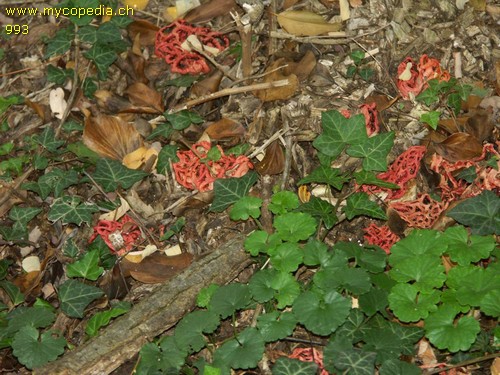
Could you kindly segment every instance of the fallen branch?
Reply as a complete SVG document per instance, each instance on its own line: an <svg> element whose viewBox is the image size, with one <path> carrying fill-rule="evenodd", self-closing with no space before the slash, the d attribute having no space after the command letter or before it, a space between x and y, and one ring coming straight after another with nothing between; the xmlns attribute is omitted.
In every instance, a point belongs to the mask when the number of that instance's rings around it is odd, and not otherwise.
<svg viewBox="0 0 500 375"><path fill-rule="evenodd" d="M225 284L231 281L246 267L251 263L249 256L242 250L244 237L239 236L207 255L195 261L192 265L165 284L161 285L148 296L142 299L128 314L119 318L93 338L72 351L68 352L58 360L35 370L33 374L70 375L82 375L109 374L126 361L132 358L141 348L145 344L172 327L188 312L193 308L195 299L200 290L212 283Z"/></svg>

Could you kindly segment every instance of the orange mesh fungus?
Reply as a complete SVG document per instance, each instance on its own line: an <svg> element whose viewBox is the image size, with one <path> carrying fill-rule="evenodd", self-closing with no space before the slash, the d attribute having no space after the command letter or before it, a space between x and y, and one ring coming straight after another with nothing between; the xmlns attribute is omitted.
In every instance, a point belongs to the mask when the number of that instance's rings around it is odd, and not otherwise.
<svg viewBox="0 0 500 375"><path fill-rule="evenodd" d="M200 42L205 46L215 48L220 51L226 49L229 45L229 41L227 37L222 34L205 27L199 27L191 25L183 20L176 20L176 21L160 29L156 34L155 47L155 54L159 57L164 59L166 63L171 66L171 72L175 73L196 75L197 74L208 73L210 69L204 57L195 52L185 50L182 45L190 35L196 35Z"/></svg>
<svg viewBox="0 0 500 375"><path fill-rule="evenodd" d="M375 245L381 248L388 254L390 254L390 249L396 242L400 240L399 236L392 232L388 226L389 225L378 226L374 223L371 223L368 227L364 229L365 234L364 238L366 242L372 245Z"/></svg>
<svg viewBox="0 0 500 375"><path fill-rule="evenodd" d="M175 174L177 182L188 189L196 189L201 192L209 191L213 189L213 184L216 179L234 177L241 177L254 167L247 156L241 155L237 156L231 155L225 155L221 147L217 146L220 152L221 156L219 160L215 161L207 159L207 154L211 147L210 142L204 141L193 145L191 150L183 151L178 151L177 154L179 161L172 164Z"/></svg>

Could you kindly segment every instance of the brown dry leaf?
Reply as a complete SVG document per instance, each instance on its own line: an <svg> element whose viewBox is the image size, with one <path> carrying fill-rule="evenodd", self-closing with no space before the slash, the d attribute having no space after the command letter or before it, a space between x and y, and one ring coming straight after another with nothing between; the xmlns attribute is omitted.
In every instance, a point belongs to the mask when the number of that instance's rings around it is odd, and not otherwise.
<svg viewBox="0 0 500 375"><path fill-rule="evenodd" d="M435 145L436 152L451 162L462 160L468 160L481 155L483 148L481 143L473 136L467 133L459 132L452 135L442 142Z"/></svg>
<svg viewBox="0 0 500 375"><path fill-rule="evenodd" d="M488 111L478 109L473 115L469 117L464 127L465 132L466 132L473 136L481 143L488 139L492 137L495 126L492 118L492 114Z"/></svg>
<svg viewBox="0 0 500 375"><path fill-rule="evenodd" d="M282 148L278 140L276 140L269 145L266 150L264 158L260 162L255 165L255 168L258 173L262 175L273 175L281 173L283 171L285 162L285 156Z"/></svg>
<svg viewBox="0 0 500 375"><path fill-rule="evenodd" d="M210 204L213 200L214 194L213 189L212 191L202 192L190 197L189 197L171 211L173 215L178 217L183 216L187 209L200 209Z"/></svg>
<svg viewBox="0 0 500 375"><path fill-rule="evenodd" d="M299 80L301 82L307 79L316 66L317 62L316 58L314 54L310 49L304 55L298 63L292 62L288 63L288 66L284 70L284 74L287 75L291 74L295 74Z"/></svg>
<svg viewBox="0 0 500 375"><path fill-rule="evenodd" d="M97 90L94 95L97 100L97 104L103 109L107 112L112 113L120 113L127 112L134 108L132 104L126 99L107 90Z"/></svg>
<svg viewBox="0 0 500 375"><path fill-rule="evenodd" d="M371 103L376 103L376 109L380 112L385 110L391 107L398 99L398 97L391 99L387 96L382 94L375 94L367 97L365 102L368 104Z"/></svg>
<svg viewBox="0 0 500 375"><path fill-rule="evenodd" d="M491 373L491 375L500 375L500 357L497 357L493 362L490 369Z"/></svg>
<svg viewBox="0 0 500 375"><path fill-rule="evenodd" d="M146 165L154 167L155 162L159 153L155 148L149 147L150 148L143 146L124 156L122 161L123 165L130 169L137 169L141 168Z"/></svg>
<svg viewBox="0 0 500 375"><path fill-rule="evenodd" d="M480 12L484 12L486 8L486 0L469 0L468 3L473 9Z"/></svg>
<svg viewBox="0 0 500 375"><path fill-rule="evenodd" d="M148 21L144 20L136 20L129 24L127 28L128 31L132 40L135 40L136 36L140 34L140 44L145 47L154 46L156 38L156 34L159 29L159 27Z"/></svg>
<svg viewBox="0 0 500 375"><path fill-rule="evenodd" d="M290 11L285 11L277 15L278 22L285 31L293 35L300 36L315 36L337 31L341 29L341 23L329 23L320 15L309 11L299 10L298 11L292 10Z"/></svg>
<svg viewBox="0 0 500 375"><path fill-rule="evenodd" d="M267 72L274 71L264 77L264 82L272 82L277 81L283 79L288 79L289 83L288 85L279 87L275 87L264 90L260 90L254 93L256 97L257 97L264 102L287 99L293 96L298 88L298 84L299 84L297 76L295 74L291 74L286 77L283 73L283 69L276 70L277 68L286 64L284 58L280 58L270 65L266 70Z"/></svg>
<svg viewBox="0 0 500 375"><path fill-rule="evenodd" d="M41 118L44 123L49 122L51 117L50 110L47 105L43 105L32 101L27 98L26 97L24 103L29 107L34 110L37 115Z"/></svg>
<svg viewBox="0 0 500 375"><path fill-rule="evenodd" d="M290 8L295 5L298 1L299 0L284 0L283 7L282 5L283 10L289 9Z"/></svg>
<svg viewBox="0 0 500 375"><path fill-rule="evenodd" d="M438 127L439 129L444 130L449 134L451 134L459 132L464 126L468 118L464 117L458 117L460 118L452 119L453 118L439 120ZM437 133L433 131L432 133ZM435 141L435 138L432 139Z"/></svg>
<svg viewBox="0 0 500 375"><path fill-rule="evenodd" d="M155 253L145 258L139 263L134 263L130 262L126 259L123 259L121 265L124 275L131 275L134 279L143 283L160 283L170 279L178 273L190 265L193 259L191 254L186 253L176 256L172 256L168 257L160 253Z"/></svg>
<svg viewBox="0 0 500 375"><path fill-rule="evenodd" d="M145 84L141 82L135 82L127 88L126 92L128 95L131 102L142 109L150 108L158 113L164 113L164 107L162 101L162 96L155 90L151 88ZM146 112L149 113L156 113L154 112Z"/></svg>
<svg viewBox="0 0 500 375"><path fill-rule="evenodd" d="M245 135L246 131L245 127L240 123L227 118L223 118L211 124L207 127L205 131L212 140L218 140L230 138L236 138L240 139Z"/></svg>
<svg viewBox="0 0 500 375"><path fill-rule="evenodd" d="M142 138L133 125L128 123L116 116L100 114L96 116L89 116L86 120L83 135L83 143L92 150L98 153L100 156L115 159L120 161L128 154L143 146L143 142Z"/></svg>
<svg viewBox="0 0 500 375"><path fill-rule="evenodd" d="M387 210L387 226L388 224L390 230L401 238L405 238L405 232L407 228L407 223L402 219L397 211L392 208L389 207Z"/></svg>
<svg viewBox="0 0 500 375"><path fill-rule="evenodd" d="M216 17L228 14L232 10L237 6L234 0L211 0L189 11L183 18L189 23L203 23L211 20Z"/></svg>
<svg viewBox="0 0 500 375"><path fill-rule="evenodd" d="M219 89L220 83L223 77L223 73L219 70L216 70L207 77L200 81L193 84L190 92L192 97L200 97L215 92Z"/></svg>
<svg viewBox="0 0 500 375"><path fill-rule="evenodd" d="M500 60L497 60L495 63L495 71L496 83L495 81L496 94L500 96Z"/></svg>

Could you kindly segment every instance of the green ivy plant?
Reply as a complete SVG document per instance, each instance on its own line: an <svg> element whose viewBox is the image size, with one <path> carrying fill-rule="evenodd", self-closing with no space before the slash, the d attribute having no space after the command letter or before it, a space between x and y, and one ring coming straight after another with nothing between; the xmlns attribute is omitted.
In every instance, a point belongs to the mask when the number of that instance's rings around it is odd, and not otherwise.
<svg viewBox="0 0 500 375"><path fill-rule="evenodd" d="M349 55L353 62L354 63L348 66L346 74L348 78L353 78L358 74L364 81L369 81L374 74L374 69L367 67L363 67L364 63L363 62L366 56L365 52L361 50L355 50Z"/></svg>
<svg viewBox="0 0 500 375"><path fill-rule="evenodd" d="M82 55L85 59L78 60L80 64L86 60L92 63L97 71L97 76L91 76L85 77L82 83L82 90L86 96L92 97L97 88L97 82L108 79L108 69L115 61L120 53L124 52L129 46L122 36L121 30L131 23L132 19L126 16L114 16L107 22L102 23L96 28L91 24L95 16L85 16L81 17L69 16L70 26L60 29L52 39L46 41L47 46L44 58L48 58L66 53L77 40L81 47ZM103 5L110 7L115 11L118 6L117 2L93 0L78 1L74 0L65 0L55 6L57 8L85 8L96 9ZM47 80L63 86L67 79L73 78L74 74L72 69L61 68L49 65L47 72Z"/></svg>
<svg viewBox="0 0 500 375"><path fill-rule="evenodd" d="M343 214L348 220L361 215L382 219L386 218L383 210L364 193L356 193L341 197L346 205L334 205L312 196L309 202L301 203L295 193L288 191L275 192L266 208L274 215L272 232L265 231L260 222L263 200L245 194L254 182L250 176L245 183L240 178L239 193L222 204L214 202L219 211L230 207L229 216L234 221L253 220L259 228L247 236L243 248L264 265L247 283L234 283L224 286L211 285L200 292L197 299L198 309L187 315L179 322L173 334L143 346L137 374L192 372L193 367L204 373L229 374L232 369L251 369L257 367L264 354L266 344L288 339L300 325L309 333L328 339L323 352L325 369L332 373L373 374L377 369L381 374L420 374L420 368L400 359L402 355L412 355L417 341L425 336L435 347L455 353L480 347L478 340L491 341L492 332L482 331L472 312L477 310L494 318L500 316L496 302L500 288L496 245L491 231L484 236L470 233L462 226L451 227L443 233L432 230L415 230L393 246L390 257L379 247L349 242L337 242L332 248L322 242L321 227L327 231L338 224ZM370 183L393 188L392 184L376 179L374 172L387 169L385 161L392 144L392 133L386 133L369 139L366 135L362 116L345 119L337 110L323 113L323 132L314 142L323 163L298 184L321 183L341 192L345 183ZM272 371L278 374L316 374L317 365L281 357L274 365ZM359 158L360 171L350 173L329 167L330 157L336 157L343 152ZM249 309L261 312L250 326L235 327L237 315ZM233 325L233 335L217 347L212 343L225 320ZM199 359L193 362L189 359L202 349L209 350L211 360ZM442 261L444 256L457 265L446 274ZM297 276L310 271L311 278L305 282ZM487 259L493 259L486 268L481 262ZM424 321L424 329L414 323ZM353 308L354 299L359 307Z"/></svg>

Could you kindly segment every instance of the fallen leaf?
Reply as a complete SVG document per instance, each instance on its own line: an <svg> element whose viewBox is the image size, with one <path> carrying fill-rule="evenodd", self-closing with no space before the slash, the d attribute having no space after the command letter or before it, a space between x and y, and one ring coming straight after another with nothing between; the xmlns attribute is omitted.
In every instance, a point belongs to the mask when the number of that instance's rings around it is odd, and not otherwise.
<svg viewBox="0 0 500 375"><path fill-rule="evenodd" d="M175 12L177 17L175 18L182 18L186 13L195 8L201 5L199 0L176 0L175 3L176 12Z"/></svg>
<svg viewBox="0 0 500 375"><path fill-rule="evenodd" d="M281 173L283 171L285 162L285 156L282 148L278 140L276 140L269 145L266 150L264 158L254 166L257 172L262 175L273 175Z"/></svg>
<svg viewBox="0 0 500 375"><path fill-rule="evenodd" d="M83 135L83 141L85 145L103 157L106 157L120 161L128 154L143 146L143 142L142 138L133 125L116 116L100 114L99 115L86 117L85 125Z"/></svg>
<svg viewBox="0 0 500 375"><path fill-rule="evenodd" d="M107 112L112 113L122 113L129 112L133 107L132 103L126 99L107 90L98 90L93 94L97 100L97 104L103 109Z"/></svg>
<svg viewBox="0 0 500 375"><path fill-rule="evenodd" d="M24 271L28 273L33 272L37 272L41 271L41 267L40 260L38 256L32 255L34 256L29 256L23 259L22 262L22 267Z"/></svg>
<svg viewBox="0 0 500 375"><path fill-rule="evenodd" d="M193 259L192 254L184 253L180 255L167 257L163 254L157 252L145 258L139 263L133 263L124 258L121 265L124 275L131 275L134 279L143 283L160 283L170 279L178 273L190 265Z"/></svg>
<svg viewBox="0 0 500 375"><path fill-rule="evenodd" d="M130 169L137 169L141 168L146 165L151 165L153 168L159 152L151 147L147 147L143 146L126 155L122 160L123 165ZM151 161L150 160L151 158L155 158Z"/></svg>
<svg viewBox="0 0 500 375"><path fill-rule="evenodd" d="M260 90L254 93L256 97L265 102L288 99L294 95L298 88L298 79L296 75L292 74L285 76L283 72L284 69L276 69L286 64L284 58L280 58L270 65L266 70L266 72L273 71L264 78L264 82L272 82L277 81L283 79L288 79L289 83L288 85L279 87L274 87L264 90Z"/></svg>
<svg viewBox="0 0 500 375"><path fill-rule="evenodd" d="M493 362L490 369L491 373L491 375L500 375L500 357L497 357Z"/></svg>
<svg viewBox="0 0 500 375"><path fill-rule="evenodd" d="M300 36L313 36L325 34L331 32L339 31L341 28L341 23L328 23L322 16L312 12L303 10L292 10L290 11L285 11L277 15L278 22L285 31L293 35Z"/></svg>
<svg viewBox="0 0 500 375"><path fill-rule="evenodd" d="M314 54L310 49L304 55L299 62L289 62L287 67L283 70L285 75L295 74L301 82L307 79L316 66L317 62L316 58Z"/></svg>
<svg viewBox="0 0 500 375"><path fill-rule="evenodd" d="M228 14L232 10L237 6L234 0L211 0L191 10L186 14L184 18L186 22L195 24L200 23L204 23L210 21L216 17Z"/></svg>
<svg viewBox="0 0 500 375"><path fill-rule="evenodd" d="M131 262L134 263L139 263L149 256L156 252L158 250L156 246L154 245L148 245L142 250L129 252L125 257L126 260Z"/></svg>
<svg viewBox="0 0 500 375"><path fill-rule="evenodd" d="M181 248L180 247L178 243L177 245L169 247L163 250L164 254L168 256L176 256L182 254Z"/></svg>
<svg viewBox="0 0 500 375"><path fill-rule="evenodd" d="M202 80L197 82L192 85L190 93L192 97L200 97L215 92L219 89L220 83L223 77L223 73L219 70L215 70L215 71Z"/></svg>
<svg viewBox="0 0 500 375"><path fill-rule="evenodd" d="M241 139L245 135L246 131L245 127L240 123L230 119L226 118L222 118L208 126L205 131L212 140L219 140L223 139L234 138Z"/></svg>
<svg viewBox="0 0 500 375"><path fill-rule="evenodd" d="M99 220L116 221L122 218L130 209L130 207L127 201L121 197L120 198L120 206L114 210L103 214L99 216Z"/></svg>
<svg viewBox="0 0 500 375"><path fill-rule="evenodd" d="M62 119L63 114L67 107L67 103L65 99L64 98L64 91L63 89L59 87L50 91L49 96L49 100L50 108L54 116L58 119Z"/></svg>
<svg viewBox="0 0 500 375"><path fill-rule="evenodd" d="M35 111L35 112L42 120L45 123L50 121L50 111L48 107L39 103L35 102L32 101L27 98L25 98L24 103L29 107Z"/></svg>
<svg viewBox="0 0 500 375"><path fill-rule="evenodd" d="M127 88L126 92L132 104L133 104L142 108L151 108L154 112L146 112L149 113L164 113L164 107L162 101L162 96L155 90L151 88L145 84L141 82L135 82Z"/></svg>
<svg viewBox="0 0 500 375"><path fill-rule="evenodd" d="M481 143L493 136L493 132L495 125L492 118L492 114L485 110L477 110L473 115L468 118L464 126L464 130L475 138Z"/></svg>
<svg viewBox="0 0 500 375"><path fill-rule="evenodd" d="M453 162L460 160L466 160L481 156L483 148L481 143L473 136L467 133L460 132L451 135L441 143L435 144L435 148L438 154L442 156L448 161Z"/></svg>
<svg viewBox="0 0 500 375"><path fill-rule="evenodd" d="M129 24L127 28L129 34L131 39L135 40L136 36L140 34L140 42L141 46L147 47L154 46L156 38L156 34L159 29L159 27L148 21L144 20L136 20Z"/></svg>

